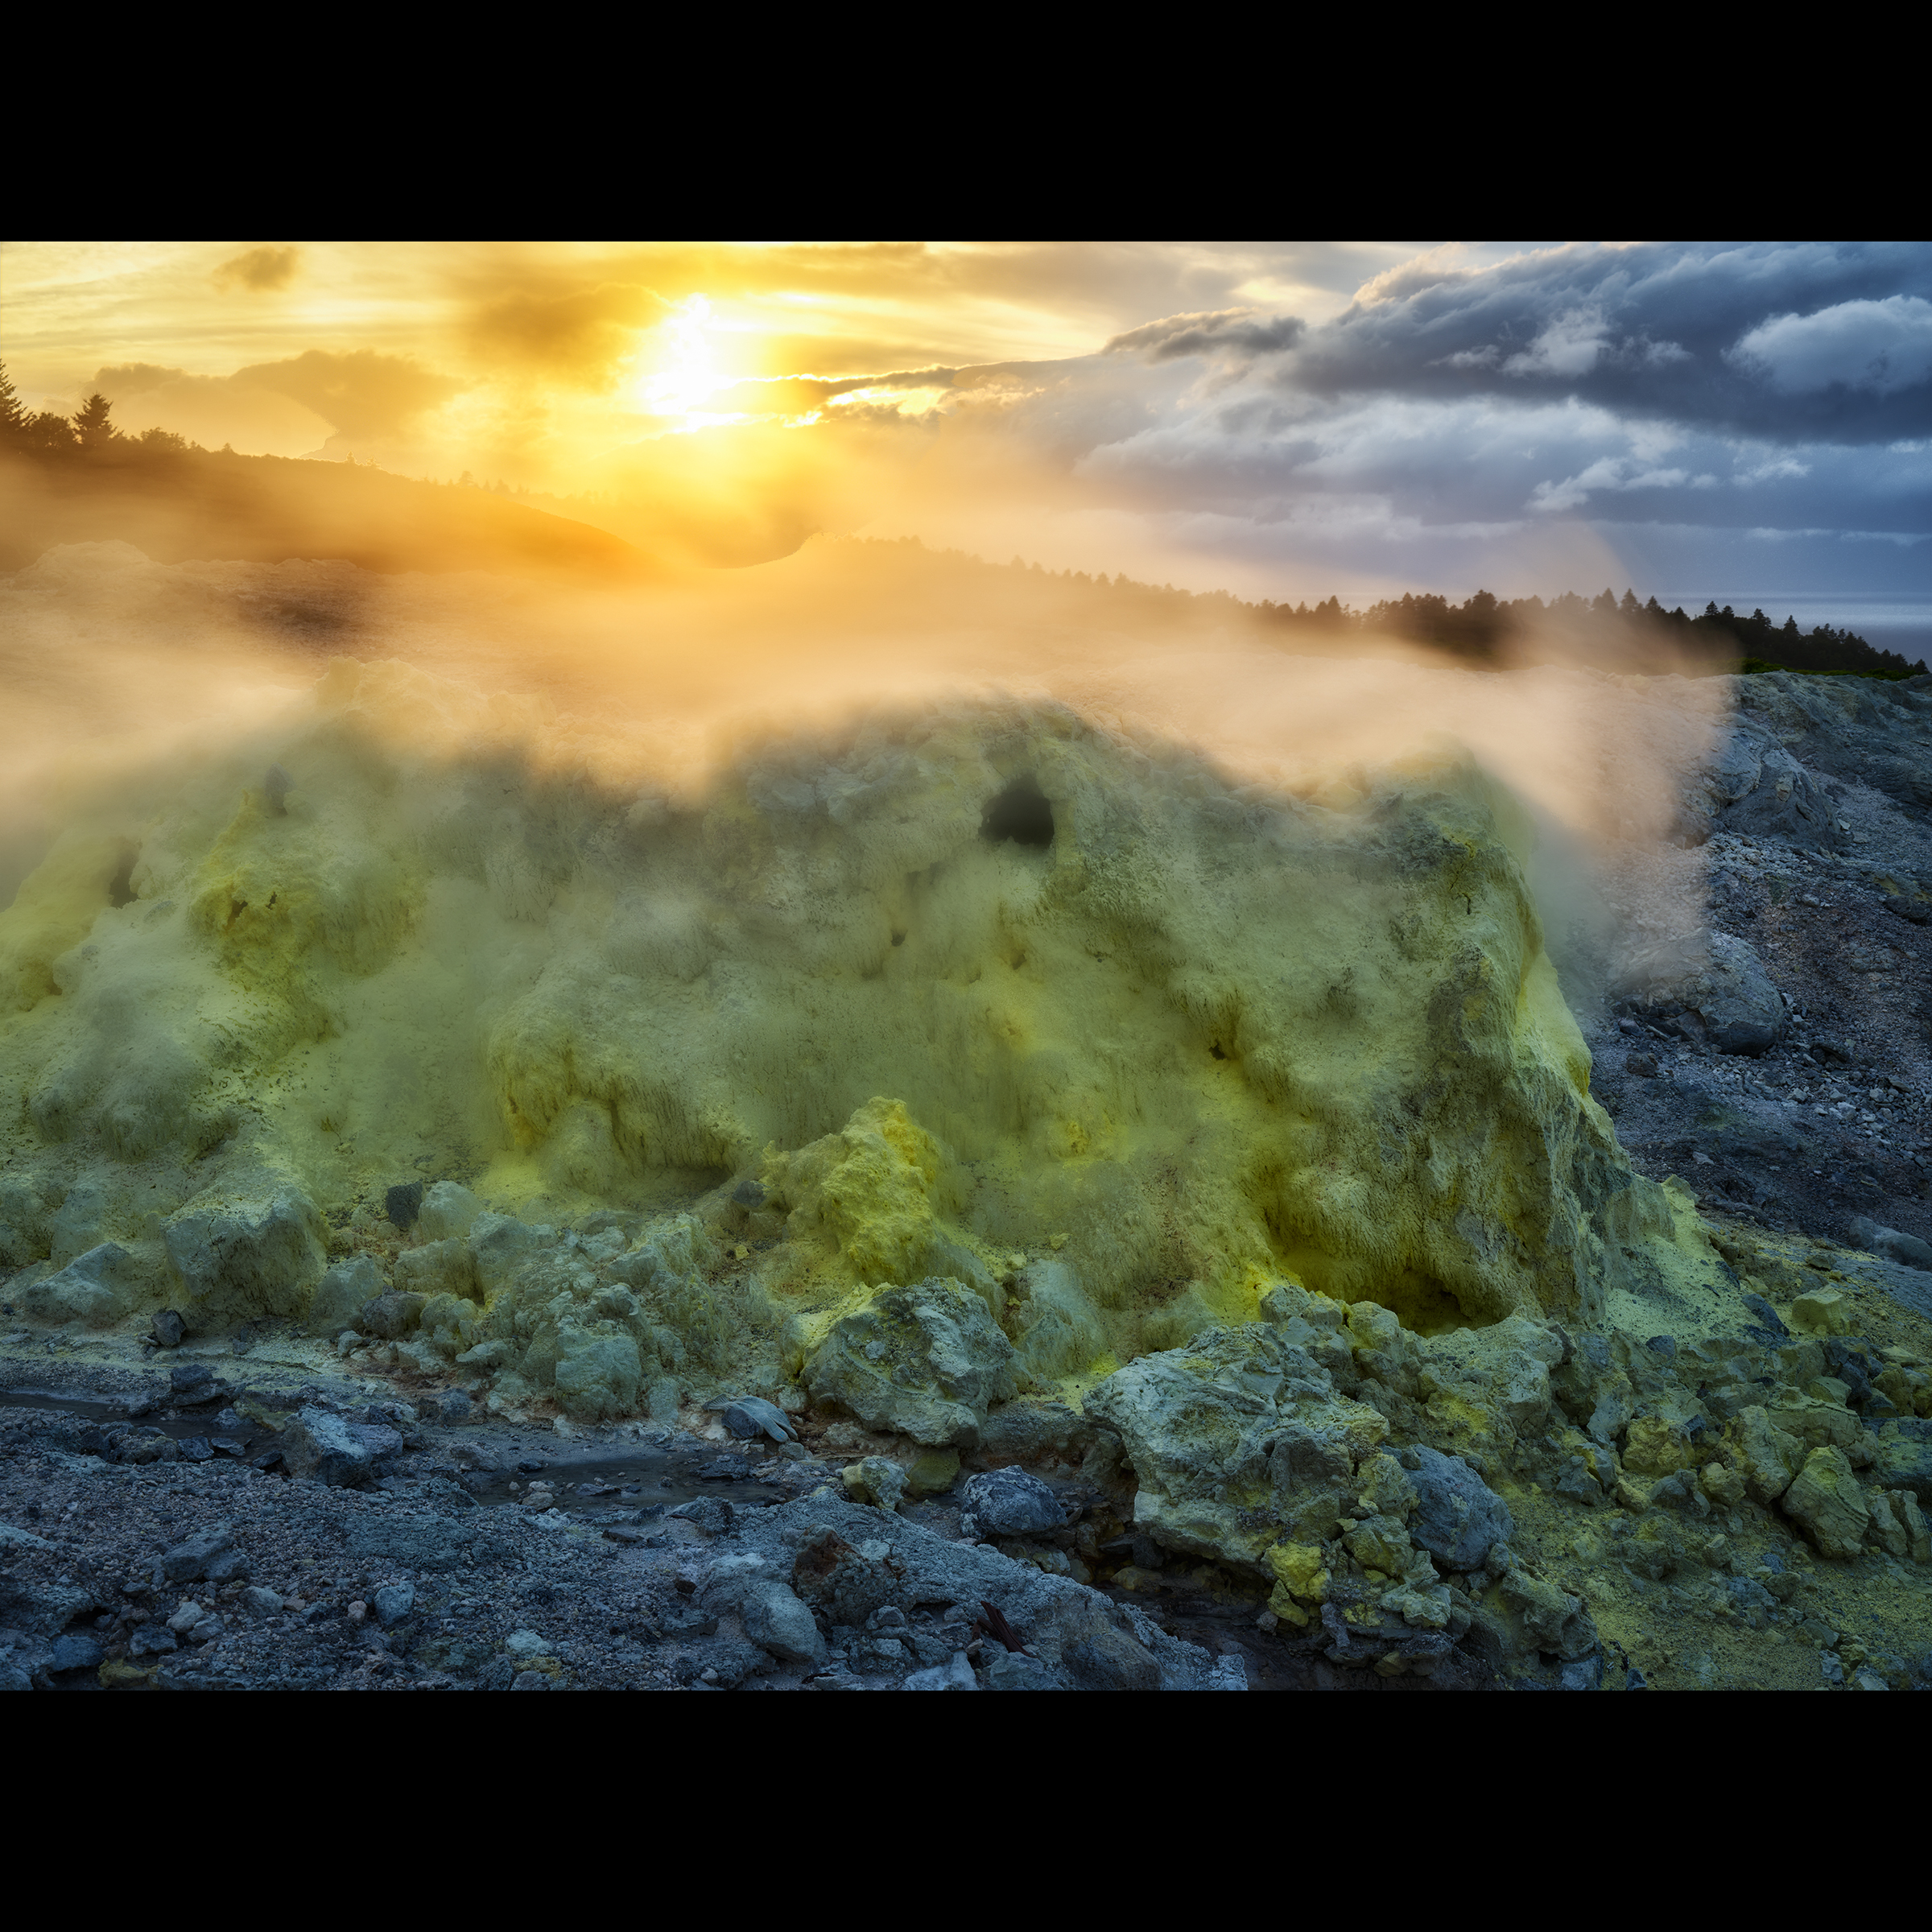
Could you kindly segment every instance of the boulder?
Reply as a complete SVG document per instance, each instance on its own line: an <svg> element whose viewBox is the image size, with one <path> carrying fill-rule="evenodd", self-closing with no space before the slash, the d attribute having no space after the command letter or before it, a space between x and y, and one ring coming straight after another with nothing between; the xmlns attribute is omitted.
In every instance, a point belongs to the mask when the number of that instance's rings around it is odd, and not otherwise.
<svg viewBox="0 0 1932 1932"><path fill-rule="evenodd" d="M1775 1045L1784 1032L1785 1005L1754 950L1740 938L1704 928L1688 936L1655 947L1631 964L1625 982L1653 1001L1674 1002L1697 1013L1708 1042L1719 1052L1756 1056Z"/></svg>
<svg viewBox="0 0 1932 1932"><path fill-rule="evenodd" d="M1743 1476L1748 1493L1755 1501L1769 1507L1782 1496L1805 1461L1806 1450L1802 1439L1777 1426L1763 1406L1753 1405L1738 1412L1726 1432L1732 1466Z"/></svg>
<svg viewBox="0 0 1932 1932"><path fill-rule="evenodd" d="M107 1327L127 1311L133 1257L121 1246L108 1241L92 1248L64 1267L28 1286L18 1298L23 1311L35 1319L48 1322L79 1322L91 1327Z"/></svg>
<svg viewBox="0 0 1932 1932"><path fill-rule="evenodd" d="M283 1191L269 1198L225 1207L195 1208L178 1215L163 1228L163 1239L169 1259L180 1278L197 1328L250 1318L299 1315L308 1303L312 1288L324 1270L326 1249L320 1217L307 1196Z"/></svg>
<svg viewBox="0 0 1932 1932"><path fill-rule="evenodd" d="M889 1512L896 1512L909 1486L906 1470L889 1457L873 1455L848 1464L841 1472L841 1481L848 1496L854 1501L869 1504Z"/></svg>
<svg viewBox="0 0 1932 1932"><path fill-rule="evenodd" d="M1509 1508L1465 1460L1419 1446L1414 1452L1418 1466L1409 1473L1418 1500L1409 1530L1413 1541L1451 1570L1467 1571L1482 1567L1493 1544L1508 1542L1515 1528Z"/></svg>
<svg viewBox="0 0 1932 1932"><path fill-rule="evenodd" d="M223 1522L167 1550L159 1561L163 1579L174 1585L204 1580L219 1583L233 1580L246 1569L246 1561L233 1547L233 1525Z"/></svg>
<svg viewBox="0 0 1932 1932"><path fill-rule="evenodd" d="M1932 1244L1905 1232L1877 1224L1863 1217L1854 1217L1849 1224L1852 1233L1862 1248L1902 1265L1925 1271L1932 1271Z"/></svg>
<svg viewBox="0 0 1932 1932"><path fill-rule="evenodd" d="M746 1637L769 1654L783 1662L814 1663L823 1660L827 1649L809 1608L793 1591L777 1578L749 1579L741 1592L737 1606Z"/></svg>
<svg viewBox="0 0 1932 1932"><path fill-rule="evenodd" d="M1133 1520L1167 1546L1262 1571L1269 1546L1285 1541L1317 1543L1331 1537L1356 1504L1358 1465L1386 1438L1389 1423L1377 1410L1339 1395L1329 1376L1286 1328L1265 1323L1203 1331L1182 1349L1143 1357L1100 1383L1087 1397L1085 1411L1119 1433L1138 1483Z"/></svg>
<svg viewBox="0 0 1932 1932"><path fill-rule="evenodd" d="M836 1402L871 1427L901 1433L935 1447L970 1447L978 1442L989 1407L1014 1395L1012 1345L994 1321L984 1300L953 1279L934 1278L909 1287L881 1289L867 1308L836 1323L805 1369L805 1381L815 1400Z"/></svg>
<svg viewBox="0 0 1932 1932"><path fill-rule="evenodd" d="M429 1187L424 1195L416 1219L419 1236L426 1244L467 1236L483 1210L481 1201L466 1187L450 1181L438 1181Z"/></svg>
<svg viewBox="0 0 1932 1932"><path fill-rule="evenodd" d="M613 1322L605 1321L590 1328L568 1321L559 1330L555 1382L557 1402L572 1418L584 1421L606 1420L635 1413L644 1375L641 1356L634 1336Z"/></svg>
<svg viewBox="0 0 1932 1932"><path fill-rule="evenodd" d="M1704 786L1712 811L1724 829L1754 839L1772 840L1797 849L1823 853L1835 852L1851 844L1827 797L1803 766L1766 733L1740 726L1726 733L1704 774Z"/></svg>
<svg viewBox="0 0 1932 1932"><path fill-rule="evenodd" d="M284 1426L280 1439L286 1468L291 1477L312 1479L332 1486L357 1487L376 1478L403 1447L398 1432L384 1425L353 1422L324 1409L305 1404Z"/></svg>
<svg viewBox="0 0 1932 1932"><path fill-rule="evenodd" d="M332 1339L345 1329L357 1327L364 1307L384 1292L373 1262L366 1255L336 1262L326 1269L317 1283L311 1299L306 1324L310 1334Z"/></svg>
<svg viewBox="0 0 1932 1932"><path fill-rule="evenodd" d="M428 1298L421 1293L390 1290L377 1296L361 1308L355 1325L361 1333L385 1341L403 1340L415 1328Z"/></svg>
<svg viewBox="0 0 1932 1932"><path fill-rule="evenodd" d="M1823 1556L1847 1561L1861 1554L1872 1513L1870 1501L1843 1452L1835 1447L1814 1449L1780 1501L1780 1508L1801 1527Z"/></svg>

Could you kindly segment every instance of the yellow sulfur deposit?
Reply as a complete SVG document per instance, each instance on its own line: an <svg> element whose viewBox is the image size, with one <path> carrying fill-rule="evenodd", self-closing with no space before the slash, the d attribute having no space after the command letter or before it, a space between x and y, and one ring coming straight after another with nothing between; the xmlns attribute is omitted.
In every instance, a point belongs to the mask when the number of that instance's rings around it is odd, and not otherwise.
<svg viewBox="0 0 1932 1932"><path fill-rule="evenodd" d="M128 1308L181 1301L182 1216L241 1215L220 1254L286 1253L296 1276L320 1273L322 1243L265 1230L266 1202L329 1222L331 1253L380 1232L386 1190L412 1179L461 1181L487 1208L528 1225L671 1210L729 1182L739 1215L721 1257L737 1287L686 1311L704 1332L791 1323L792 1360L881 1284L949 1276L974 1290L1018 1344L1023 1381L1081 1381L1216 1323L1252 1319L1263 1286L1285 1278L1342 1301L1380 1303L1425 1335L1530 1312L1593 1320L1610 1294L1642 1295L1653 1327L1695 1306L1712 1270L1692 1212L1631 1172L1588 1088L1589 1057L1558 993L1524 876L1527 824L1510 800L1452 746L1311 789L1236 785L1196 753L1104 728L1055 704L986 698L876 712L832 733L753 744L692 792L616 789L550 744L541 759L502 708L408 668L339 661L293 724L250 750L151 774L137 798L67 835L0 919L8 1243L47 1273L104 1243L126 1254L105 1293ZM299 1315L312 1278L217 1294L208 1307ZM494 1299L490 1268L467 1259L414 1288ZM221 1262L242 1282L267 1264Z"/></svg>

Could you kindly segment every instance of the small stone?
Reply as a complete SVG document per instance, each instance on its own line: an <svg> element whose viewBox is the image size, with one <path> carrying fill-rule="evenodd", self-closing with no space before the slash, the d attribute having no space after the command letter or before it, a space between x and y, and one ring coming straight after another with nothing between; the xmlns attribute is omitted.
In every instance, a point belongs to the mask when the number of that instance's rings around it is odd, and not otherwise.
<svg viewBox="0 0 1932 1932"><path fill-rule="evenodd" d="M69 1632L56 1638L48 1670L56 1674L79 1670L97 1669L104 1659L105 1652L97 1638L86 1633Z"/></svg>
<svg viewBox="0 0 1932 1932"><path fill-rule="evenodd" d="M216 1385L213 1370L207 1364L197 1363L177 1364L170 1371L170 1400L178 1404L193 1406L213 1399L221 1392Z"/></svg>
<svg viewBox="0 0 1932 1932"><path fill-rule="evenodd" d="M421 1210L424 1193L423 1183L417 1181L392 1187L387 1190L385 1200L386 1212L392 1224L400 1230L406 1231L415 1225Z"/></svg>
<svg viewBox="0 0 1932 1932"><path fill-rule="evenodd" d="M889 1457L868 1456L847 1466L841 1472L842 1484L853 1501L869 1504L890 1513L897 1510L907 1488L906 1473L902 1467Z"/></svg>
<svg viewBox="0 0 1932 1932"><path fill-rule="evenodd" d="M201 1580L208 1575L210 1567L232 1547L233 1526L224 1522L167 1550L159 1560L162 1577L167 1582L185 1583Z"/></svg>
<svg viewBox="0 0 1932 1932"><path fill-rule="evenodd" d="M825 1656L825 1645L808 1608L789 1587L777 1579L753 1578L745 1584L738 1606L746 1637L771 1655L784 1662L818 1662Z"/></svg>
<svg viewBox="0 0 1932 1932"><path fill-rule="evenodd" d="M378 1622L385 1629L390 1628L411 1615L415 1607L415 1595L413 1585L405 1580L382 1587L374 1594L373 1606Z"/></svg>
<svg viewBox="0 0 1932 1932"><path fill-rule="evenodd" d="M164 1624L151 1624L137 1627L130 1636L129 1654L136 1657L163 1654L178 1649L176 1634Z"/></svg>
<svg viewBox="0 0 1932 1932"><path fill-rule="evenodd" d="M551 1678L541 1671L528 1670L519 1673L513 1680L509 1688L514 1691L547 1691L553 1688Z"/></svg>
<svg viewBox="0 0 1932 1932"><path fill-rule="evenodd" d="M151 1319L151 1330L156 1345L163 1348L171 1349L180 1346L185 1336L185 1326L182 1316L172 1309L156 1312Z"/></svg>
<svg viewBox="0 0 1932 1932"><path fill-rule="evenodd" d="M688 1521L708 1535L716 1536L729 1533L735 1521L735 1513L730 1505L720 1497L700 1496L667 1512L667 1516Z"/></svg>
<svg viewBox="0 0 1932 1932"><path fill-rule="evenodd" d="M198 1603L191 1600L182 1603L167 1620L167 1627L178 1635L192 1629L200 1621L204 1613Z"/></svg>
<svg viewBox="0 0 1932 1932"><path fill-rule="evenodd" d="M251 1586L243 1591L240 1601L243 1606L254 1613L264 1616L279 1613L283 1608L283 1600L277 1592L258 1586Z"/></svg>
<svg viewBox="0 0 1932 1932"><path fill-rule="evenodd" d="M1041 1479L1014 1466L972 1475L960 1489L960 1521L962 1534L985 1538L1030 1536L1051 1534L1065 1528L1067 1513L1055 1492Z"/></svg>

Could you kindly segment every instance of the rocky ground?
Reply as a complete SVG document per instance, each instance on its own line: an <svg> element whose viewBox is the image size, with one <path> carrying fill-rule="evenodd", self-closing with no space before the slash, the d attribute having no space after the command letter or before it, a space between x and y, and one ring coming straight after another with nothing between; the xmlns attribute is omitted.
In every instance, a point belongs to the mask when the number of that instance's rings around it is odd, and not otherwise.
<svg viewBox="0 0 1932 1932"><path fill-rule="evenodd" d="M0 1680L13 1688L1519 1689L1932 1688L1932 1062L1925 959L1932 931L1932 679L1897 686L1783 675L1741 680L1734 727L1707 770L1687 779L1679 845L1624 852L1606 882L1617 939L1601 989L1571 986L1595 1057L1591 1085L1634 1161L1715 1236L1700 1299L1657 1315L1617 1302L1600 1326L1516 1317L1485 1329L1417 1335L1380 1307L1272 1290L1260 1319L1129 1364L1071 1407L1040 1397L979 1402L976 1447L934 1450L864 1401L794 1386L774 1403L654 1403L650 1423L551 1421L543 1403L485 1412L434 1352L384 1340L393 1293L341 1349L280 1330L191 1341L160 1319L150 1341L20 1327L0 1345ZM938 1282L902 1290L906 1329L963 1317ZM699 1204L734 1239L741 1205Z"/></svg>

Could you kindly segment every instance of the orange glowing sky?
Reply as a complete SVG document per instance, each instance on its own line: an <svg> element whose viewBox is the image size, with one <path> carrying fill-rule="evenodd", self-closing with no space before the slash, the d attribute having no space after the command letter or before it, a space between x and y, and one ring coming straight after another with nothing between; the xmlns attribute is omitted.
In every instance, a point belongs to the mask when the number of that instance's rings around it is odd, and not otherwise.
<svg viewBox="0 0 1932 1932"><path fill-rule="evenodd" d="M246 453L374 462L406 476L503 484L664 555L731 565L786 555L814 530L919 538L988 555L1256 595L1367 599L1410 588L1516 595L1629 584L1672 598L1792 591L1926 593L1925 424L1932 414L1932 250L1900 245L1270 243L357 243L26 242L0 245L0 354L28 407L70 411L99 388L126 430L158 427Z"/></svg>
<svg viewBox="0 0 1932 1932"><path fill-rule="evenodd" d="M1240 308L1322 318L1343 309L1358 286L1418 252L1418 245L798 244L9 243L0 254L0 352L32 403L68 407L117 371L128 424L205 423L240 450L290 456L344 450L423 473L464 469L566 489L614 448L724 419L808 416L813 398L732 388L744 378L832 378L1062 360L1096 353L1113 337L1163 316ZM315 354L357 360L332 395L281 366ZM932 397L902 383L860 392L918 412Z"/></svg>

